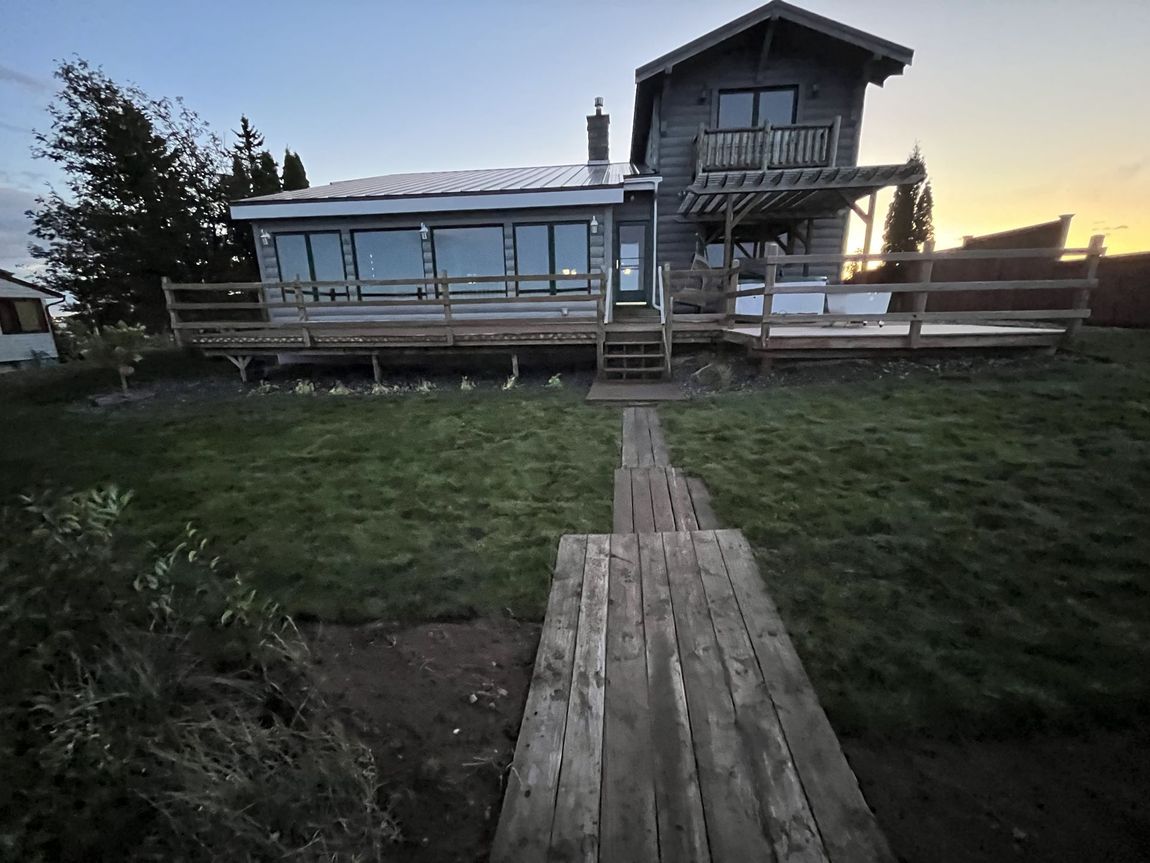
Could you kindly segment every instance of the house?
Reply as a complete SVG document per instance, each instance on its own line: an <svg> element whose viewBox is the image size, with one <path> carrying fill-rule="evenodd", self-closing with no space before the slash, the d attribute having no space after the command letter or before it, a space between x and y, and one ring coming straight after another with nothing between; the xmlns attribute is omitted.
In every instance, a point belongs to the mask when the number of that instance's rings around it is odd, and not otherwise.
<svg viewBox="0 0 1150 863"><path fill-rule="evenodd" d="M378 353L392 348L511 349L533 345L594 346L601 374L616 377L668 375L673 344L729 341L766 353L777 341L767 334L781 312L827 313L827 324L859 314L882 325L890 292L853 296L826 282L841 274L849 217L856 214L865 225L865 251L872 245L876 195L882 188L921 182L923 169L915 163L857 164L866 91L903 72L914 56L910 49L775 0L638 68L630 149L621 161L610 145L610 118L599 98L586 120L587 158L580 164L384 175L235 201L231 218L251 224L262 283L229 287L228 303L203 303L221 294L214 286L165 285L173 328L180 342L231 358L243 373L252 356L370 355L378 373ZM786 350L892 345L897 326L868 341L837 331L779 327L776 334L794 336ZM951 328L936 334L962 336L953 347L996 337L1000 328ZM938 342L922 336L922 323L902 317L903 342L916 349ZM1012 332L1009 344L1053 343L1057 331ZM773 294L800 292L788 279L811 288L773 307ZM731 298L756 291L754 309Z"/></svg>
<svg viewBox="0 0 1150 863"><path fill-rule="evenodd" d="M63 299L63 295L16 277L10 271L0 270L0 369L9 369L58 359L58 354L49 319L48 306Z"/></svg>

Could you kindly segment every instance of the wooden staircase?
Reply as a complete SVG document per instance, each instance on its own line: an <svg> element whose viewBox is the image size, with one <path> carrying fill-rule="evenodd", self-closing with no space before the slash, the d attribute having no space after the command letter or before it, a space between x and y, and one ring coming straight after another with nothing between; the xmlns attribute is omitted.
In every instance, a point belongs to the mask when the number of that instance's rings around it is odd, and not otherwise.
<svg viewBox="0 0 1150 863"><path fill-rule="evenodd" d="M669 365L663 331L658 314L654 309L647 308L629 309L622 307L617 311L616 320L606 327L599 371L600 379L617 381L630 380L651 380L669 377Z"/></svg>

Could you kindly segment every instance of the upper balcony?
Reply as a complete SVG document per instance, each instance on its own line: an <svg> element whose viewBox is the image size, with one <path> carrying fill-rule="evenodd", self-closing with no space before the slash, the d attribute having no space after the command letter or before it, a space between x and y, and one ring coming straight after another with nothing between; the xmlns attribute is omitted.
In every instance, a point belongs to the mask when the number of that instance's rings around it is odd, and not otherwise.
<svg viewBox="0 0 1150 863"><path fill-rule="evenodd" d="M695 140L696 164L696 176L709 172L722 171L759 171L814 167L832 167L836 164L841 118L837 116L832 122L824 124L796 124L730 129L707 129L701 126Z"/></svg>

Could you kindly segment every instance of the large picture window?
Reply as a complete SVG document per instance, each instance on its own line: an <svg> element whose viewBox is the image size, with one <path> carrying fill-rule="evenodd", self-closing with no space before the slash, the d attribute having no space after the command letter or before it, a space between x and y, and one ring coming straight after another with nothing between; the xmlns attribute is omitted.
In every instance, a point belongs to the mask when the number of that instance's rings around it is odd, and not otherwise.
<svg viewBox="0 0 1150 863"><path fill-rule="evenodd" d="M0 304L0 332L7 335L49 332L49 326L42 302L36 299L1 299Z"/></svg>
<svg viewBox="0 0 1150 863"><path fill-rule="evenodd" d="M587 222L515 225L515 249L516 271L517 275L570 274L588 273L590 269L589 227ZM589 290L589 282L581 280L534 280L519 282L519 293L556 293Z"/></svg>
<svg viewBox="0 0 1150 863"><path fill-rule="evenodd" d="M361 291L362 296L381 294L422 294L424 284L421 280L425 275L422 243L419 229L398 229L394 230L372 230L352 231L352 237L357 279L376 279L385 280L411 278L416 280L410 284L370 286L364 287Z"/></svg>
<svg viewBox="0 0 1150 863"><path fill-rule="evenodd" d="M298 281L344 281L346 276L340 232L309 232L305 233L279 233L275 235L275 244L280 281L285 282ZM337 290L332 288L322 290L313 287L310 291L313 300L336 298ZM338 294L347 299L348 292L345 286Z"/></svg>
<svg viewBox="0 0 1150 863"><path fill-rule="evenodd" d="M503 228L499 226L438 228L432 229L432 236L435 267L437 275L447 274L449 278L484 276L501 276L506 274ZM452 287L452 294L476 293L506 292L507 287L505 282L478 282L472 287L457 284Z"/></svg>
<svg viewBox="0 0 1150 863"><path fill-rule="evenodd" d="M723 129L747 128L793 124L797 118L798 87L772 87L726 91L719 93L718 128Z"/></svg>

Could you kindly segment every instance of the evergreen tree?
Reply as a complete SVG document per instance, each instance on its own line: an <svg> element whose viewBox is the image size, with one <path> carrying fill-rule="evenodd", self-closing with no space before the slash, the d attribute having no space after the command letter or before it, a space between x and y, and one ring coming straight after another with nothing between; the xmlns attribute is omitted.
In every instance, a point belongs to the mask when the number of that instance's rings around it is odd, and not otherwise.
<svg viewBox="0 0 1150 863"><path fill-rule="evenodd" d="M273 194L282 190L279 175L279 170L273 156L265 149L258 156L255 169L251 172L251 195L257 196Z"/></svg>
<svg viewBox="0 0 1150 863"><path fill-rule="evenodd" d="M309 188L310 184L302 160L298 154L286 148L283 163L283 191L289 191Z"/></svg>
<svg viewBox="0 0 1150 863"><path fill-rule="evenodd" d="M32 246L32 254L45 262L46 285L74 296L73 307L90 323L103 327L121 320L155 329L165 328L168 321L160 277L187 282L228 278L239 259L226 230L225 154L222 146L197 116L178 102L151 99L136 87L120 85L81 59L62 62L55 75L62 85L50 109L51 130L36 134L33 155L53 161L63 171L65 188L37 198L32 233L42 242Z"/></svg>
<svg viewBox="0 0 1150 863"><path fill-rule="evenodd" d="M237 136L237 142L233 145L232 149L240 158L245 169L246 176L250 178L256 174L260 153L264 146L264 137L250 122L245 115L241 115L241 128L237 131L233 130L233 134Z"/></svg>
<svg viewBox="0 0 1150 863"><path fill-rule="evenodd" d="M915 203L913 223L913 233L915 241L922 247L926 242L934 240L933 213L933 196L930 182L926 181L918 198Z"/></svg>
<svg viewBox="0 0 1150 863"><path fill-rule="evenodd" d="M898 186L887 214L884 229L883 253L916 252L925 240L933 237L932 212L933 202L927 182L921 181L914 184ZM927 166L917 143L908 159L908 165L917 165L925 172Z"/></svg>

